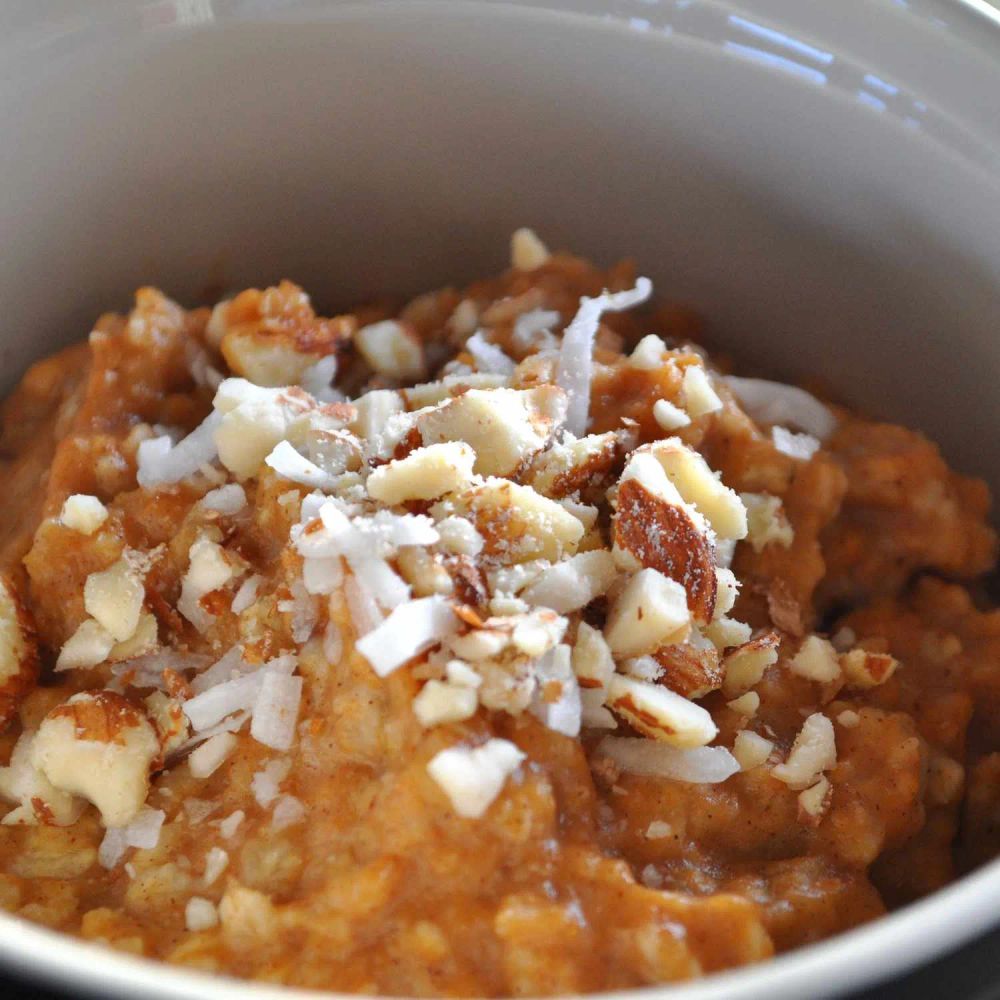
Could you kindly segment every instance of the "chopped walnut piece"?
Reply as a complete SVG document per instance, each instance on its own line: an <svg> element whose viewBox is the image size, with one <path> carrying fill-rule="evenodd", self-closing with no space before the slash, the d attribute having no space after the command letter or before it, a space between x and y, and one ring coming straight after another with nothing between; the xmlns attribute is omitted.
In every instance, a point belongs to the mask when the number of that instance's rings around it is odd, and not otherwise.
<svg viewBox="0 0 1000 1000"><path fill-rule="evenodd" d="M77 694L54 709L42 720L32 747L32 762L55 788L87 799L98 808L105 826L115 827L127 825L139 813L148 792L150 770L160 757L161 747L154 727L141 711L119 694L104 690Z"/></svg>
<svg viewBox="0 0 1000 1000"><path fill-rule="evenodd" d="M867 690L885 683L895 672L900 665L896 659L887 653L872 652L861 647L840 655L839 662L844 674L847 686L854 689Z"/></svg>
<svg viewBox="0 0 1000 1000"><path fill-rule="evenodd" d="M145 595L143 580L142 561L137 554L126 552L113 564L105 570L90 574L87 578L84 590L84 603L86 611L119 643L132 637L138 626Z"/></svg>
<svg viewBox="0 0 1000 1000"><path fill-rule="evenodd" d="M2 821L4 825L44 825L69 826L76 822L85 807L85 803L67 792L54 787L40 770L32 763L32 749L35 738L35 732L23 732L14 746L8 766L0 767L0 796L18 806L5 815Z"/></svg>

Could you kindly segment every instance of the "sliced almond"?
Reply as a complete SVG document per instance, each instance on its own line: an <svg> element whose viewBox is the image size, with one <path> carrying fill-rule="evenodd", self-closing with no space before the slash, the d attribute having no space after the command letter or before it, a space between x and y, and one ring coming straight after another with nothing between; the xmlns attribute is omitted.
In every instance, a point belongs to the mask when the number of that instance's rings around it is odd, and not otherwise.
<svg viewBox="0 0 1000 1000"><path fill-rule="evenodd" d="M741 730L735 737L733 749L733 755L739 763L742 771L748 771L760 766L767 761L774 747L773 742L749 730Z"/></svg>
<svg viewBox="0 0 1000 1000"><path fill-rule="evenodd" d="M626 552L639 565L657 570L684 587L692 617L698 623L707 624L713 617L717 589L716 572L712 547L701 525L693 517L687 505L673 504L654 494L637 477L622 480L618 489L617 510L613 523L614 548L621 554Z"/></svg>
<svg viewBox="0 0 1000 1000"><path fill-rule="evenodd" d="M724 671L718 651L710 644L696 646L691 643L666 645L651 654L663 669L659 682L685 698L697 700L720 688L723 681Z"/></svg>
<svg viewBox="0 0 1000 1000"><path fill-rule="evenodd" d="M690 365L685 370L682 385L686 410L691 417L696 418L722 409L722 402L715 390L704 368L699 365Z"/></svg>
<svg viewBox="0 0 1000 1000"><path fill-rule="evenodd" d="M386 504L394 505L413 500L432 500L468 485L473 479L473 467L476 457L472 449L464 442L454 441L415 449L404 458L392 461L373 470L369 476L366 485L369 496Z"/></svg>
<svg viewBox="0 0 1000 1000"><path fill-rule="evenodd" d="M590 488L599 487L611 473L631 437L620 432L609 432L587 436L553 445L535 458L525 479L539 492L555 499L563 498Z"/></svg>
<svg viewBox="0 0 1000 1000"><path fill-rule="evenodd" d="M452 496L451 512L469 518L483 539L483 554L492 561L510 563L526 562L540 558L555 562L564 555L573 555L584 532L583 524L558 503L540 495L531 488L502 479L491 477Z"/></svg>
<svg viewBox="0 0 1000 1000"><path fill-rule="evenodd" d="M756 553L760 553L768 546L774 544L789 548L794 541L794 530L787 518L781 498L765 493L740 493L747 512L747 539Z"/></svg>
<svg viewBox="0 0 1000 1000"><path fill-rule="evenodd" d="M841 654L839 661L848 687L863 690L867 690L885 683L893 675L900 665L896 659L887 653L879 653L860 648Z"/></svg>
<svg viewBox="0 0 1000 1000"><path fill-rule="evenodd" d="M427 373L422 344L419 337L409 324L390 319L374 323L357 330L353 342L358 351L376 373L401 381L421 381Z"/></svg>
<svg viewBox="0 0 1000 1000"><path fill-rule="evenodd" d="M549 250L533 230L525 226L516 230L511 236L511 265L514 269L522 271L532 271L544 265L550 258Z"/></svg>
<svg viewBox="0 0 1000 1000"><path fill-rule="evenodd" d="M541 386L535 389L517 390L504 388L491 390L470 390L435 407L422 411L416 416L415 425L424 445L453 441L465 441L476 453L475 472L488 476L508 476L513 474L526 460L544 447L555 429L565 418L565 393L553 386Z"/></svg>
<svg viewBox="0 0 1000 1000"><path fill-rule="evenodd" d="M814 785L800 792L798 799L798 820L801 824L814 828L818 827L829 809L832 799L833 788L828 778L823 776Z"/></svg>
<svg viewBox="0 0 1000 1000"><path fill-rule="evenodd" d="M815 712L807 718L796 738L786 761L772 768L772 776L793 789L800 790L807 788L816 782L823 773L836 765L836 745L833 725L827 716Z"/></svg>
<svg viewBox="0 0 1000 1000"><path fill-rule="evenodd" d="M677 748L691 748L707 745L717 734L717 728L706 710L664 687L617 674L609 681L607 704L618 715L644 735Z"/></svg>
<svg viewBox="0 0 1000 1000"><path fill-rule="evenodd" d="M777 632L770 631L757 636L728 652L723 660L725 675L721 689L726 698L733 699L746 692L760 681L767 668L777 662L780 636Z"/></svg>
<svg viewBox="0 0 1000 1000"><path fill-rule="evenodd" d="M604 632L605 638L616 657L623 658L642 655L668 643L684 641L690 630L690 617L687 605L687 596L682 586L654 569L644 569L630 579L614 602L609 612Z"/></svg>
<svg viewBox="0 0 1000 1000"><path fill-rule="evenodd" d="M548 607L562 615L582 609L596 598L606 593L616 578L618 572L612 553L602 548L588 552L581 553L545 569L538 578L522 591L521 596L529 605Z"/></svg>
<svg viewBox="0 0 1000 1000"><path fill-rule="evenodd" d="M816 635L811 635L804 640L796 653L788 662L788 668L794 674L819 683L827 683L841 677L841 666L835 649L830 642Z"/></svg>
<svg viewBox="0 0 1000 1000"><path fill-rule="evenodd" d="M701 455L675 437L645 445L642 450L654 456L685 502L692 504L709 522L719 537L725 539L741 539L747 536L747 512L739 496L721 482Z"/></svg>

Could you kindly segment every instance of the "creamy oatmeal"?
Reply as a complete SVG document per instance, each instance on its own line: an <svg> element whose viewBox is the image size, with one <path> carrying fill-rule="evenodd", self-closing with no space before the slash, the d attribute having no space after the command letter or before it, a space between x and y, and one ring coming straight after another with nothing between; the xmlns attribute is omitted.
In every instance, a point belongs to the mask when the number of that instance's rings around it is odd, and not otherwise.
<svg viewBox="0 0 1000 1000"><path fill-rule="evenodd" d="M189 312L147 287L128 316L104 315L86 343L35 364L5 406L2 441L8 501L0 592L0 798L0 904L13 913L93 942L203 970L323 989L409 995L549 995L657 984L751 963L870 920L936 888L1000 850L1000 619L981 589L997 555L984 484L955 475L921 435L826 405L802 389L728 374L698 347L699 322L683 309L659 304L628 262L604 272L518 231L510 269L497 278L324 319L289 281Z"/></svg>

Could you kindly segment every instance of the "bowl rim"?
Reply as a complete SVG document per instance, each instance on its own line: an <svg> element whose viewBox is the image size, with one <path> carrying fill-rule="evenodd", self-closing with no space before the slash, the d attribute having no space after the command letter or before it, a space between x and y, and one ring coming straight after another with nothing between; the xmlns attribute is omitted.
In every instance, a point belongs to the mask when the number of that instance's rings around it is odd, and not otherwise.
<svg viewBox="0 0 1000 1000"><path fill-rule="evenodd" d="M926 897L873 922L758 964L715 974L701 980L593 995L672 1000L750 1000L832 996L863 985L873 985L941 956L1000 924L995 900L1000 894L1000 857ZM129 999L141 991L152 1000L180 1000L197 997L212 1000L286 1000L324 996L348 999L351 995L300 989L209 974L145 958L134 957L48 929L0 910L0 964L18 975L62 987ZM456 6L486 5L572 16L584 14L624 23L636 13L611 0L452 0ZM987 0L925 0L924 8L967 13L987 38L976 38L977 47L988 47L994 59L1000 59L1000 9ZM394 5L400 0L377 0L363 5L354 0L332 0L331 6L345 9ZM235 0L218 0L218 21L238 17ZM153 5L152 0L131 0L123 6L129 11ZM965 30L957 26L952 37L970 38ZM450 0L437 0L436 6L447 6ZM884 7L902 0L885 0Z"/></svg>

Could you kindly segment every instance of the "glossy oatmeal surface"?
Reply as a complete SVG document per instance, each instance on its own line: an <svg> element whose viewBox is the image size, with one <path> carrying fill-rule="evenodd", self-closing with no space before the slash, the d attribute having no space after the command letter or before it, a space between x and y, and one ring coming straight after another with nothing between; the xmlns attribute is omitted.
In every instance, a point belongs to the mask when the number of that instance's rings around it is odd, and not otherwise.
<svg viewBox="0 0 1000 1000"><path fill-rule="evenodd" d="M700 325L686 310L657 303L629 262L604 271L518 232L510 269L496 278L326 320L291 282L188 312L153 289L140 289L131 314L102 316L86 343L35 364L3 408L3 472L8 491L0 604L0 780L0 906L27 919L114 948L204 970L321 989L407 995L539 995L615 989L685 979L753 962L850 928L931 891L1000 851L1000 618L981 586L997 555L984 484L956 475L918 432L866 420L778 384L729 377L698 345Z"/></svg>

